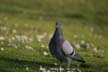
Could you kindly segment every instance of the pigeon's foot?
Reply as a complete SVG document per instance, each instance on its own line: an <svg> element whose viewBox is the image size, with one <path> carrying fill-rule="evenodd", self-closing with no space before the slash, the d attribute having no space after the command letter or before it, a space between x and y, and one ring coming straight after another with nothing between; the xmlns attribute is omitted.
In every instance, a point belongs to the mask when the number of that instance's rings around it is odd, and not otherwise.
<svg viewBox="0 0 108 72"><path fill-rule="evenodd" d="M70 72L71 70L68 66L66 69L66 72Z"/></svg>
<svg viewBox="0 0 108 72"><path fill-rule="evenodd" d="M70 72L71 68L70 70L70 65L68 63L66 70L66 72Z"/></svg>

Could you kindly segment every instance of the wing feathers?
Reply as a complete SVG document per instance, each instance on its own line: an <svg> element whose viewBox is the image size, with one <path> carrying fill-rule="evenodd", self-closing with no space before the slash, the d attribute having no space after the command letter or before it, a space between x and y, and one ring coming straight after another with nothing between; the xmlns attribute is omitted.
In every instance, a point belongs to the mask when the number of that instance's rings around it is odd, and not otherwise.
<svg viewBox="0 0 108 72"><path fill-rule="evenodd" d="M75 50L67 40L66 39L63 43L62 47L62 51L64 55L70 56L72 59L82 62L84 62L84 60Z"/></svg>
<svg viewBox="0 0 108 72"><path fill-rule="evenodd" d="M75 50L74 49L66 39L63 43L62 47L62 51L66 54L64 55L75 55Z"/></svg>
<svg viewBox="0 0 108 72"><path fill-rule="evenodd" d="M77 53L72 57L71 58L73 59L84 63L85 62L83 58Z"/></svg>

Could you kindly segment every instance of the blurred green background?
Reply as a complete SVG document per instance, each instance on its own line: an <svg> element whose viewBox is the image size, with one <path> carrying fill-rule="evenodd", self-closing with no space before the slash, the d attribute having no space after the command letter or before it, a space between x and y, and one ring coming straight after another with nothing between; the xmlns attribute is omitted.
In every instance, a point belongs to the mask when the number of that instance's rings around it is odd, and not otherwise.
<svg viewBox="0 0 108 72"><path fill-rule="evenodd" d="M107 9L108 4L108 0L0 0L0 72L39 72L39 69L40 65L44 65L47 69L54 67L54 60L50 53L48 49L48 44L53 33L55 28L55 24L58 20L62 22L63 24L63 33L65 37L69 42L75 46L77 51L83 56L86 61L86 64L82 65L79 66L80 63L76 62L73 61L71 65L72 68L76 67L80 68L82 72L108 72L108 7ZM64 67L66 67L65 65L64 63Z"/></svg>

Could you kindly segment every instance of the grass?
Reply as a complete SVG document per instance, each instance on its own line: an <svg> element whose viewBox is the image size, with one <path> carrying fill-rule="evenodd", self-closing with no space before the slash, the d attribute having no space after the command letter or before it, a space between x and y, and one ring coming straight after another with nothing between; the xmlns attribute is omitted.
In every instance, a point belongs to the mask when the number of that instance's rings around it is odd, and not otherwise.
<svg viewBox="0 0 108 72"><path fill-rule="evenodd" d="M78 67L83 71L81 72L107 72L108 70L108 42L108 32L107 34L108 29L107 22L108 24L107 17L108 19L107 10L107 0L102 1L98 0L98 2L93 0L89 1L84 0L82 1L75 0L71 1L70 0L64 1L65 0L60 0L57 2L56 0L52 1L46 0L42 1L38 0L9 0L2 0L4 1L0 1L0 49L0 72L39 72L39 68L41 64L42 65L44 66L48 69L52 67L54 67L54 60L49 51L47 47L50 39L50 35L54 32L55 24L56 21L59 20L63 23L63 33L65 37L70 43L81 44L82 39L83 41L84 39L85 43L94 44L94 46L90 48L84 48L76 49L84 58L86 60L86 64L82 64ZM43 35L46 34L42 41L39 41L37 37L39 35ZM77 66L77 64L81 64L75 61L73 61L71 65L72 68ZM44 55L44 51L48 53L48 55ZM93 50L95 46L96 47L97 51ZM75 36L79 36L76 39ZM63 65L65 67L66 67L64 63Z"/></svg>

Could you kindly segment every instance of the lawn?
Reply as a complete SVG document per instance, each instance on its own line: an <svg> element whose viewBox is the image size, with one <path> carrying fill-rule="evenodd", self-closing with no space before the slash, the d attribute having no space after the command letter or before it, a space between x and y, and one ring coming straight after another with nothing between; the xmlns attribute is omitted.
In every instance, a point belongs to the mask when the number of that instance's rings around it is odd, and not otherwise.
<svg viewBox="0 0 108 72"><path fill-rule="evenodd" d="M76 66L77 67L83 72L107 72L108 70L108 31L108 19L107 21L108 15L108 11L107 7L108 1L106 0L100 1L102 0L95 0L88 1L84 0L78 1L80 0L66 0L68 1L61 0L57 1L57 0L52 1L46 0L42 1L38 0L1 0L0 3L0 72L39 72L39 70L40 66L44 66L47 70L51 70L52 68L56 67L55 62L59 63L51 55L48 49L48 44L55 29L55 25L56 21L60 20L63 24L63 34L65 38L66 39L73 45L74 45L76 49L81 55L85 59L86 63L84 64L74 61L72 61L71 67L73 70ZM66 64L64 62L63 67L66 67Z"/></svg>

